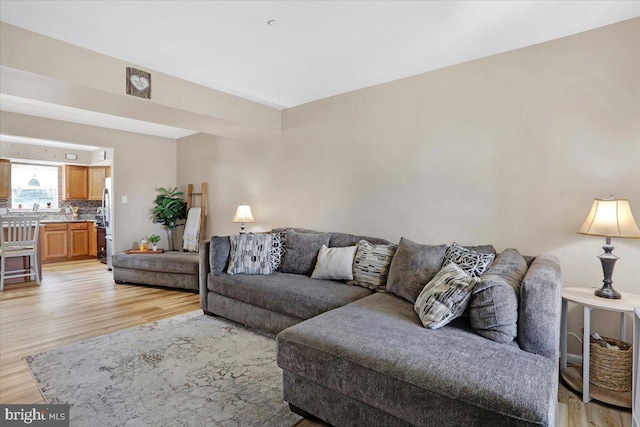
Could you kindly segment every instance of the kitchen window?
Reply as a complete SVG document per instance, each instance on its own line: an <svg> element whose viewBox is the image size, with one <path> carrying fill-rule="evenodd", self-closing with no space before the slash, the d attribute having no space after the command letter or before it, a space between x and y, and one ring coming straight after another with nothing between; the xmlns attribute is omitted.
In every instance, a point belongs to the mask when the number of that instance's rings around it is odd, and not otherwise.
<svg viewBox="0 0 640 427"><path fill-rule="evenodd" d="M12 187L11 206L12 209L33 209L34 204L38 204L39 209L49 208L54 209L58 209L58 189L59 183L58 179L59 169L57 166L11 163L11 183Z"/></svg>

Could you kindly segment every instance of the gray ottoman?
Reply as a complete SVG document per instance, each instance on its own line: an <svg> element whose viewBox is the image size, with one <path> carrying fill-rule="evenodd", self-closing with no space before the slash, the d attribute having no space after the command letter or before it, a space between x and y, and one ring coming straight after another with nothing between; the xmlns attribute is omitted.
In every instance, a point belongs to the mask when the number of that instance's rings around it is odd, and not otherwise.
<svg viewBox="0 0 640 427"><path fill-rule="evenodd" d="M160 286L181 289L198 292L199 288L199 253L172 251L159 254L128 254L121 252L113 255L112 260L114 279L116 283L127 283Z"/></svg>

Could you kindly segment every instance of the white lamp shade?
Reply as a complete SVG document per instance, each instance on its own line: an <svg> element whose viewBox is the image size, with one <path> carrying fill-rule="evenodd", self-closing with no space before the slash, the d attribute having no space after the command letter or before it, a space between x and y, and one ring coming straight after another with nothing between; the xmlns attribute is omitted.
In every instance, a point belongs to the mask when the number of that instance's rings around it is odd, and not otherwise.
<svg viewBox="0 0 640 427"><path fill-rule="evenodd" d="M252 214L250 206L245 204L238 205L238 206L234 216L232 220L233 223L254 223L255 221Z"/></svg>
<svg viewBox="0 0 640 427"><path fill-rule="evenodd" d="M590 212L584 223L577 232L580 234L609 237L640 238L640 230L634 220L628 200L624 199L595 199Z"/></svg>

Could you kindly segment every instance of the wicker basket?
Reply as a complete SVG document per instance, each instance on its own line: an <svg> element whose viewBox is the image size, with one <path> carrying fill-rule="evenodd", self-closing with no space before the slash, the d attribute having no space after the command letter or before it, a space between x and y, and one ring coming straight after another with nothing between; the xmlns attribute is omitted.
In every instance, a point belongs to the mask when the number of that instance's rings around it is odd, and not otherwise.
<svg viewBox="0 0 640 427"><path fill-rule="evenodd" d="M592 338L590 342L590 382L598 387L617 392L627 392L632 390L632 362L633 350L630 344L622 341L606 337L601 337L607 342L612 345L619 346L619 350L604 348Z"/></svg>

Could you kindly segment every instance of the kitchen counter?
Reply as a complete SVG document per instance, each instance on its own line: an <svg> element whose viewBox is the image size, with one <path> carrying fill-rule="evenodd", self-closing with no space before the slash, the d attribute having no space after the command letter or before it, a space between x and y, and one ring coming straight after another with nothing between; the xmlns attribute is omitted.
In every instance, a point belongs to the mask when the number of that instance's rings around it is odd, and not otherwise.
<svg viewBox="0 0 640 427"><path fill-rule="evenodd" d="M52 220L42 220L41 219L40 224L59 223L84 223L82 222L96 223L96 220L80 219L75 220L73 219L54 219Z"/></svg>

